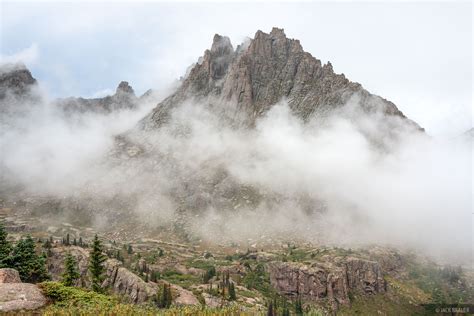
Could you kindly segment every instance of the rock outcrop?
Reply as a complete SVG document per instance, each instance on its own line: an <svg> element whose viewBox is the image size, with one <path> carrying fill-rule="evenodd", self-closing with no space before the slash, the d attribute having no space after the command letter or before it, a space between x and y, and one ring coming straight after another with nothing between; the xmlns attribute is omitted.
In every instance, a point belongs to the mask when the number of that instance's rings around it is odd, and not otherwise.
<svg viewBox="0 0 474 316"><path fill-rule="evenodd" d="M143 303L156 296L157 291L157 285L153 283L144 281L138 276L123 267L121 262L115 259L110 259L106 261L106 273L107 277L103 284L104 287L109 287L115 294L128 297L131 303Z"/></svg>
<svg viewBox="0 0 474 316"><path fill-rule="evenodd" d="M2 268L4 269L0 269L0 284L5 283L22 283L18 271L14 269L6 268Z"/></svg>
<svg viewBox="0 0 474 316"><path fill-rule="evenodd" d="M48 271L51 276L53 281L60 281L63 273L64 265L64 261L68 252L74 257L77 262L78 268L80 275L80 279L76 281L76 286L82 286L86 287L90 285L90 282L88 274L88 261L89 255L88 251L83 248L75 246L70 246L68 247L55 247L50 249L49 255L47 259L47 265Z"/></svg>
<svg viewBox="0 0 474 316"><path fill-rule="evenodd" d="M21 282L17 271L12 269L0 269L0 312L8 312L28 310L34 310L42 307L46 305L47 301L41 290L35 284L21 283Z"/></svg>
<svg viewBox="0 0 474 316"><path fill-rule="evenodd" d="M146 282L140 277L124 267L121 262L115 259L109 259L105 262L106 276L102 286L110 289L115 294L124 297L131 303L137 304L146 302L155 298L158 291L158 284L153 282ZM56 247L51 249L47 263L49 272L53 280L57 281L61 280L65 258L68 251L74 257L78 263L78 268L81 278L77 281L76 285L86 287L90 287L90 281L88 273L88 263L89 255L88 251L80 247L71 246L67 247ZM173 291L176 295L174 297L174 304L179 305L199 305L199 302L193 293L179 286L171 284ZM143 269L145 263L144 260L140 260L139 265Z"/></svg>
<svg viewBox="0 0 474 316"><path fill-rule="evenodd" d="M350 304L349 291L358 291L368 295L378 293L382 293L386 291L386 286L380 266L377 262L356 258L348 258L338 263L320 262L316 262L310 265L292 262L273 262L268 265L271 284L279 293L288 297L299 297L307 301L319 301L326 300L336 309L341 304L346 305Z"/></svg>
<svg viewBox="0 0 474 316"><path fill-rule="evenodd" d="M9 96L17 98L21 98L27 96L31 92L31 88L37 84L36 80L29 71L24 64L10 64L6 65L0 65L0 101Z"/></svg>
<svg viewBox="0 0 474 316"><path fill-rule="evenodd" d="M176 294L173 298L173 303L174 305L189 306L196 306L200 305L200 302L192 292L183 288L179 286L175 285L171 285L172 292Z"/></svg>

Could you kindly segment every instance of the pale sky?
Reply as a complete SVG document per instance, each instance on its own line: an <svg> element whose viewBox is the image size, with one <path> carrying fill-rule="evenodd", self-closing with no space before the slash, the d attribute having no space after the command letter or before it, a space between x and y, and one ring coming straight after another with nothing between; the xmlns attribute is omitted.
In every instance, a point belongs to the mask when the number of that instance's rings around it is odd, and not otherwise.
<svg viewBox="0 0 474 316"><path fill-rule="evenodd" d="M304 49L323 62L331 61L336 72L345 74L350 80L358 82L370 91L392 101L408 116L427 129L429 134L453 136L472 127L472 34L472 2L466 2L345 2L249 2L227 3L193 1L173 3L155 2L10 2L0 1L1 18L0 49L2 61L23 60L52 97L81 96L88 97L102 95L114 90L120 81L127 79L139 95L150 88L162 89L184 74L187 67L198 59L211 44L214 33L229 36L235 48L246 37L253 37L258 28L268 33L273 26L284 28L288 37L299 39Z"/></svg>

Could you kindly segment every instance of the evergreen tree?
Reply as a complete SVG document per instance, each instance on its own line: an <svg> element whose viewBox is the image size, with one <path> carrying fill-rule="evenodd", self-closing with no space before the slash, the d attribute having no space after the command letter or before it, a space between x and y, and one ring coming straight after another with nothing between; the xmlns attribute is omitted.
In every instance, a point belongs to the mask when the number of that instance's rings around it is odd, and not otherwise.
<svg viewBox="0 0 474 316"><path fill-rule="evenodd" d="M204 283L208 283L210 279L216 276L216 270L214 266L210 266L212 267L208 268L203 277L203 281Z"/></svg>
<svg viewBox="0 0 474 316"><path fill-rule="evenodd" d="M81 248L83 245L83 241L81 236L79 239L79 243L78 243Z"/></svg>
<svg viewBox="0 0 474 316"><path fill-rule="evenodd" d="M44 242L43 247L46 251L47 256L50 257L52 254L52 250L51 252L52 245L50 239L47 239L45 243Z"/></svg>
<svg viewBox="0 0 474 316"><path fill-rule="evenodd" d="M70 246L70 234L68 233L67 232L65 244L66 246Z"/></svg>
<svg viewBox="0 0 474 316"><path fill-rule="evenodd" d="M133 249L131 245L129 244L127 249L127 253L130 254L134 253L133 252Z"/></svg>
<svg viewBox="0 0 474 316"><path fill-rule="evenodd" d="M20 277L23 282L34 283L39 282L45 280L49 278L45 265L46 261L45 257L37 255L35 251L35 244L33 240L29 234L26 238L21 238L13 249L12 254L12 262L11 267L15 269L19 272Z"/></svg>
<svg viewBox="0 0 474 316"><path fill-rule="evenodd" d="M73 240L73 245L76 246L77 246L77 241L75 237Z"/></svg>
<svg viewBox="0 0 474 316"><path fill-rule="evenodd" d="M275 310L274 312L273 302L270 302L269 305L267 312L267 316L275 316Z"/></svg>
<svg viewBox="0 0 474 316"><path fill-rule="evenodd" d="M4 227L3 223L0 222L0 268L5 268L9 266L11 262L11 253L12 247L11 243L7 240L8 235Z"/></svg>
<svg viewBox="0 0 474 316"><path fill-rule="evenodd" d="M168 308L171 306L172 302L172 296L171 289L171 285L168 285L164 283L163 284L161 291L158 294L157 300L158 306L158 307L163 308Z"/></svg>
<svg viewBox="0 0 474 316"><path fill-rule="evenodd" d="M102 245L96 233L93 241L89 259L89 271L91 275L92 289L96 292L101 292L102 290L101 286L103 281L105 278L104 276L105 268L103 264L107 259L105 255L103 255L103 250Z"/></svg>
<svg viewBox="0 0 474 316"><path fill-rule="evenodd" d="M302 303L300 298L298 298L295 303L295 314L298 315L303 315L303 308Z"/></svg>
<svg viewBox="0 0 474 316"><path fill-rule="evenodd" d="M75 282L80 276L79 272L77 268L77 262L73 256L68 252L65 260L65 264L64 271L62 277L62 283L66 286L72 286L76 283Z"/></svg>
<svg viewBox="0 0 474 316"><path fill-rule="evenodd" d="M229 286L229 299L233 301L234 300L236 300L236 296L235 287L233 283L230 283Z"/></svg>

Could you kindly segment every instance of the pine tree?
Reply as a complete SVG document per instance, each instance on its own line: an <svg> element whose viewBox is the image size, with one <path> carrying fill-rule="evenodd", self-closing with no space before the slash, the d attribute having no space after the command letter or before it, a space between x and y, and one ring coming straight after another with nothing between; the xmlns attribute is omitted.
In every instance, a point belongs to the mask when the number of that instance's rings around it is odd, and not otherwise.
<svg viewBox="0 0 474 316"><path fill-rule="evenodd" d="M91 275L92 289L96 292L101 292L102 288L101 286L104 279L105 279L104 275L105 269L103 265L107 258L103 253L103 249L101 243L96 233L93 241L89 259L89 271Z"/></svg>
<svg viewBox="0 0 474 316"><path fill-rule="evenodd" d="M0 222L0 268L5 268L9 266L11 262L11 253L12 247L11 243L7 240L8 235L4 227L3 223Z"/></svg>
<svg viewBox="0 0 474 316"><path fill-rule="evenodd" d="M208 283L210 279L212 279L215 275L216 277L216 270L214 266L209 267L203 276L203 283Z"/></svg>
<svg viewBox="0 0 474 316"><path fill-rule="evenodd" d="M162 289L158 294L157 300L158 306L158 307L163 308L168 308L171 306L172 302L172 296L171 289L171 285L166 285L168 284L163 283Z"/></svg>
<svg viewBox="0 0 474 316"><path fill-rule="evenodd" d="M131 245L129 244L127 249L127 253L130 254L134 253L133 252L133 249Z"/></svg>
<svg viewBox="0 0 474 316"><path fill-rule="evenodd" d="M33 240L29 234L26 238L21 238L13 249L12 254L12 263L11 267L18 271L21 279L24 282L34 283L49 279L45 264L46 264L46 257L37 255L35 251L35 244Z"/></svg>
<svg viewBox="0 0 474 316"><path fill-rule="evenodd" d="M298 298L295 303L295 314L298 315L303 315L303 308L302 303L300 298Z"/></svg>
<svg viewBox="0 0 474 316"><path fill-rule="evenodd" d="M68 252L66 257L65 262L64 272L62 276L62 283L66 286L72 286L76 283L74 282L79 279L80 275L77 268L77 262L73 256Z"/></svg>
<svg viewBox="0 0 474 316"><path fill-rule="evenodd" d="M75 237L73 240L73 245L76 246L77 246L77 241Z"/></svg>
<svg viewBox="0 0 474 316"><path fill-rule="evenodd" d="M70 234L68 233L67 232L65 244L66 246L70 246Z"/></svg>
<svg viewBox="0 0 474 316"><path fill-rule="evenodd" d="M81 236L79 239L79 243L78 243L81 248L83 245L83 241Z"/></svg>
<svg viewBox="0 0 474 316"><path fill-rule="evenodd" d="M234 300L236 300L236 296L235 287L233 283L230 283L229 286L229 299L233 301Z"/></svg>
<svg viewBox="0 0 474 316"><path fill-rule="evenodd" d="M275 314L273 306L273 302L270 302L269 305L267 313L267 316L275 316Z"/></svg>

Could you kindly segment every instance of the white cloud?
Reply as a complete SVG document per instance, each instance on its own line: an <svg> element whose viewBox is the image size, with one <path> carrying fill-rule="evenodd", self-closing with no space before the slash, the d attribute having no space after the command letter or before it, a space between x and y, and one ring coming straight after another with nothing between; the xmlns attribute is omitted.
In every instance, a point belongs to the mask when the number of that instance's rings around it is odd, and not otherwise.
<svg viewBox="0 0 474 316"><path fill-rule="evenodd" d="M0 54L0 64L10 64L23 63L29 66L36 64L39 57L39 51L37 43L32 43L30 46L18 52L9 55L5 54Z"/></svg>
<svg viewBox="0 0 474 316"><path fill-rule="evenodd" d="M107 96L113 95L114 94L114 90L109 88L105 88L107 89L100 90L96 92L91 95L91 98L101 98Z"/></svg>

